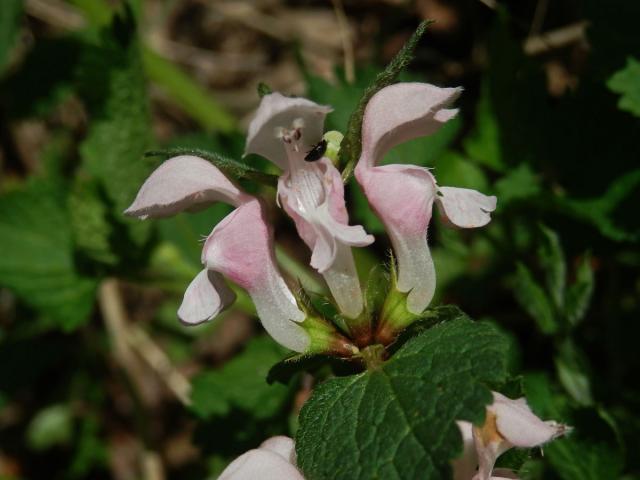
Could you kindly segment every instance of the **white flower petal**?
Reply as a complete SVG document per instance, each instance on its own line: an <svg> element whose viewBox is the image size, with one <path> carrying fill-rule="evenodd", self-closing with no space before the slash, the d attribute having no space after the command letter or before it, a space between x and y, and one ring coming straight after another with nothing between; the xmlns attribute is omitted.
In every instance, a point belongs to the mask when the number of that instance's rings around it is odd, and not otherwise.
<svg viewBox="0 0 640 480"><path fill-rule="evenodd" d="M367 105L363 119L362 138L362 155L359 163L363 163L370 167L376 165L391 148L412 139L433 134L447 121L456 116L457 110L445 108L455 101L462 91L462 88L441 88L425 83L398 83L382 89L373 96Z"/></svg>
<svg viewBox="0 0 640 480"><path fill-rule="evenodd" d="M307 99L296 97L287 97L277 92L263 96L255 116L249 127L245 150L245 154L254 153L265 157L283 169L287 168L287 157L282 139L278 137L277 132L284 128L290 129L295 122L301 120L303 125L302 148L307 152L322 139L325 116L332 111L331 107L317 104Z"/></svg>
<svg viewBox="0 0 640 480"><path fill-rule="evenodd" d="M494 391L494 402L490 409L494 411L496 416L496 424L499 432L510 443L517 447L524 447L529 448L539 446L565 433L567 427L552 421L544 422L532 412L524 399L512 400Z"/></svg>
<svg viewBox="0 0 640 480"><path fill-rule="evenodd" d="M494 211L496 207L497 200L495 196L487 196L477 191L463 188L447 187L439 187L440 195L436 199L441 212L449 222L456 226L463 228L472 228L481 227L489 223L491 219L490 213Z"/></svg>
<svg viewBox="0 0 640 480"><path fill-rule="evenodd" d="M178 311L178 317L184 323L190 325L196 325L212 319L234 302L236 297L234 292L227 286L222 276L218 273L204 269L194 279L188 287L184 295L183 301Z"/></svg>
<svg viewBox="0 0 640 480"><path fill-rule="evenodd" d="M255 449L247 452L237 458L230 464L227 467L218 478L219 480L304 480L304 478L297 468L285 459L279 454L266 449Z"/></svg>
<svg viewBox="0 0 640 480"><path fill-rule="evenodd" d="M278 342L286 347L299 352L305 351L309 345L309 335L295 322L301 322L305 315L298 309L296 301L281 275L276 265L273 242L273 236L260 202L255 199L240 206L221 221L213 230L205 242L202 254L202 262L210 269L221 273L247 291L251 297L264 328Z"/></svg>
<svg viewBox="0 0 640 480"><path fill-rule="evenodd" d="M140 189L133 204L123 213L144 219L149 217L158 218L170 216L182 211L199 209L212 203L220 201L236 206L250 198L235 185L216 167L204 159L194 156L185 155L172 158L164 162L149 176Z"/></svg>

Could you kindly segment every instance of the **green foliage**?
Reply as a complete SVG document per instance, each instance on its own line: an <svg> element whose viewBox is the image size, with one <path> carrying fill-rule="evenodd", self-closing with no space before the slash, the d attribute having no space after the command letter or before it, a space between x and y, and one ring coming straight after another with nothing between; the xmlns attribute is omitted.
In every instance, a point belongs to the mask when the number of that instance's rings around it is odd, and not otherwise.
<svg viewBox="0 0 640 480"><path fill-rule="evenodd" d="M135 220L125 220L122 213L131 203L150 170L151 166L143 161L143 155L151 143L150 119L146 84L140 54L140 49L131 14L128 10L123 16L116 16L110 26L103 30L99 41L84 50L79 77L79 88L88 107L92 123L87 136L80 148L84 166L95 178L99 179L114 207L114 214L119 221L127 224L137 245L143 243L148 235L149 225Z"/></svg>
<svg viewBox="0 0 640 480"><path fill-rule="evenodd" d="M358 375L327 380L316 388L301 412L296 444L298 463L309 480L330 479L411 478L426 477L434 479L447 477L450 473L448 461L461 451L460 435L454 420L463 419L478 422L483 418L485 405L491 401L490 391L482 383L504 381L504 358L506 347L505 339L487 324L476 324L467 319L455 320L438 326L408 341L393 357L378 368Z"/></svg>
<svg viewBox="0 0 640 480"><path fill-rule="evenodd" d="M361 132L364 114L367 103L379 90L394 83L401 72L406 68L413 58L415 48L429 25L431 21L423 21L418 27L403 47L382 72L378 74L370 86L364 92L358 103L357 107L350 116L344 139L342 143L340 159L343 166L342 175L345 182L349 179L360 156L361 150Z"/></svg>
<svg viewBox="0 0 640 480"><path fill-rule="evenodd" d="M540 180L526 163L522 163L517 167L508 171L502 178L495 183L495 193L499 199L498 208L502 209L504 205L507 205L514 201L527 199L538 195L541 191Z"/></svg>
<svg viewBox="0 0 640 480"><path fill-rule="evenodd" d="M257 87L257 92L260 98L264 97L266 95L273 93L273 91L270 86L265 83L261 82L260 82Z"/></svg>
<svg viewBox="0 0 640 480"><path fill-rule="evenodd" d="M614 74L607 83L608 88L614 92L621 95L617 106L622 110L627 111L640 118L640 62L632 57L628 57L626 66Z"/></svg>
<svg viewBox="0 0 640 480"><path fill-rule="evenodd" d="M0 74L2 74L8 61L11 50L14 44L20 27L20 23L22 16L23 0L5 0L0 3Z"/></svg>
<svg viewBox="0 0 640 480"><path fill-rule="evenodd" d="M594 278L589 254L585 255L576 271L576 279L570 286L566 286L566 260L557 234L543 225L539 225L540 239L538 251L538 260L543 270L545 277L545 289L537 283L531 271L523 263L518 263L514 288L514 293L521 306L537 323L541 331L548 335L552 335L562 330L569 330L579 323L585 315L590 301L594 283Z"/></svg>
<svg viewBox="0 0 640 480"><path fill-rule="evenodd" d="M523 385L528 401L535 413L544 418L553 418L573 426L574 431L564 438L552 442L544 448L545 457L562 480L593 480L605 478L618 478L622 468L622 454L615 429L608 414L599 408L572 408L563 396L557 394L546 375L532 374L525 377Z"/></svg>
<svg viewBox="0 0 640 480"><path fill-rule="evenodd" d="M541 224L541 239L538 250L538 256L545 275L545 281L547 290L550 294L556 306L561 309L564 307L564 302L566 282L566 261L564 257L564 253L561 247L558 235L553 231Z"/></svg>
<svg viewBox="0 0 640 480"><path fill-rule="evenodd" d="M559 206L569 214L587 222L596 227L603 236L619 242L636 242L640 237L640 227L634 224L629 226L619 221L619 212L626 209L626 205L631 205L638 201L640 178L640 169L633 169L613 181L605 192L593 198L562 198L558 200Z"/></svg>
<svg viewBox="0 0 640 480"><path fill-rule="evenodd" d="M530 270L523 263L518 263L516 273L516 282L514 286L514 293L518 301L522 307L536 322L540 330L546 334L552 334L556 332L559 327L551 304L547 298L544 290L535 280Z"/></svg>
<svg viewBox="0 0 640 480"><path fill-rule="evenodd" d="M45 450L57 445L61 445L69 443L73 432L73 422L72 413L68 405L62 404L48 406L37 414L31 421L26 431L28 444L34 450Z"/></svg>
<svg viewBox="0 0 640 480"><path fill-rule="evenodd" d="M236 129L236 120L203 88L173 64L147 47L141 49L144 68L150 80L158 85L188 114L193 118L207 131L219 131L229 133Z"/></svg>
<svg viewBox="0 0 640 480"><path fill-rule="evenodd" d="M67 331L72 330L86 321L92 308L96 281L78 274L74 260L72 231L69 216L65 206L64 191L61 185L56 185L40 180L33 180L23 189L0 197L0 251L4 252L0 260L0 283L11 288L26 303L42 312L53 320L57 326Z"/></svg>
<svg viewBox="0 0 640 480"><path fill-rule="evenodd" d="M193 380L192 403L191 409L203 420L226 415L233 409L239 409L257 419L266 419L276 414L281 410L289 395L289 389L281 384L270 385L265 381L271 365L280 360L285 352L283 348L279 346L270 338L265 336L255 338L249 342L242 352L224 365L221 369L199 373Z"/></svg>
<svg viewBox="0 0 640 480"><path fill-rule="evenodd" d="M573 325L577 325L584 317L590 303L593 292L595 282L593 269L591 265L591 255L585 254L581 260L576 271L576 277L574 283L567 288L565 302L565 310L568 321Z"/></svg>
<svg viewBox="0 0 640 480"><path fill-rule="evenodd" d="M103 200L99 193L98 187L96 183L77 177L68 199L69 210L75 246L79 250L91 260L109 265L113 265L118 262L118 258L112 250L110 238L115 233L108 217L109 213Z"/></svg>

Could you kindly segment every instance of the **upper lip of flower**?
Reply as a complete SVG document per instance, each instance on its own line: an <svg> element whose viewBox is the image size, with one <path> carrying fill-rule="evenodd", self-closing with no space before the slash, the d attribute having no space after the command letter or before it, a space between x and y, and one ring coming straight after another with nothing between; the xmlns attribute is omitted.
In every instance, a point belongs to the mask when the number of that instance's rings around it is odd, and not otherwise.
<svg viewBox="0 0 640 480"><path fill-rule="evenodd" d="M304 319L304 314L298 309L295 299L280 274L274 260L272 232L264 217L260 200L243 192L214 166L205 160L195 156L178 156L168 160L155 170L144 183L132 205L127 209L126 214L143 218L169 216L195 207L199 208L217 201L224 201L238 207L213 229L204 246L202 259L207 267L196 276L187 289L178 314L184 323L196 324L213 318L234 300L234 296L217 272L223 272L246 289L252 297L264 326L278 342L294 350L305 351L310 339L297 323Z"/></svg>
<svg viewBox="0 0 640 480"><path fill-rule="evenodd" d="M496 199L472 190L438 186L434 177L426 168L413 165L398 164L377 166L389 149L408 140L434 133L441 125L455 116L458 110L446 108L456 100L462 90L458 88L442 88L420 83L399 83L382 89L373 96L365 109L362 131L362 153L355 170L356 178L362 187L373 209L384 223L393 245L398 263L398 287L401 292L408 292L407 305L409 312L419 314L429 305L435 290L435 271L426 239L433 203L437 204L451 224L466 228L483 226L490 221L489 213L495 209Z"/></svg>

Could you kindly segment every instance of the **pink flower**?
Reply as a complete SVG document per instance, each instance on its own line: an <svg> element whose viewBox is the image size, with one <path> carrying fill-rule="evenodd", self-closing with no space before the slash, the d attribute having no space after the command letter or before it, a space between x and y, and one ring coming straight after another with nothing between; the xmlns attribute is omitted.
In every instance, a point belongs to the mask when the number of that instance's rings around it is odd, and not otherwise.
<svg viewBox="0 0 640 480"><path fill-rule="evenodd" d="M448 223L463 228L472 228L486 225L490 220L490 213L496 208L496 199L468 189L438 186L434 177L427 168L401 164L378 166L383 157L392 147L409 140L435 133L443 123L453 118L458 110L446 108L461 94L461 88L441 88L421 83L399 83L382 89L372 97L365 110L362 132L362 153L355 170L355 175L373 209L383 222L390 237L398 264L398 289L402 292L408 292L407 307L411 313L419 314L430 304L435 288L435 271L427 241L427 232L432 212L433 202L437 203Z"/></svg>
<svg viewBox="0 0 640 480"><path fill-rule="evenodd" d="M553 421L543 421L533 413L524 398L512 400L497 392L493 392L494 400L493 404L488 407L484 424L480 427L474 426L467 422L461 421L457 422L463 438L464 447L462 456L452 462L454 473L454 480L497 480L501 478L516 478L511 471L500 469L493 469L497 458L512 447L529 448L540 446L570 431L570 427ZM476 466L480 467L476 474Z"/></svg>
<svg viewBox="0 0 640 480"><path fill-rule="evenodd" d="M186 290L183 301L178 311L179 318L186 324L198 324L212 319L235 300L235 295L224 282L223 275L247 290L255 305L263 326L274 339L286 347L299 352L306 351L310 342L309 336L299 324L306 317L298 308L295 299L278 270L274 257L273 236L259 200L243 192L210 163L203 159L193 156L180 156L169 159L156 169L144 183L133 203L125 213L142 218L169 216L185 210L201 209L217 201L223 201L237 207L215 227L207 239L203 248L202 259L205 269L197 275Z"/></svg>
<svg viewBox="0 0 640 480"><path fill-rule="evenodd" d="M344 189L340 174L328 158L324 157L311 161L306 160L307 155L322 139L324 118L332 109L301 98L289 98L275 92L263 97L255 117L250 124L245 153L254 153L264 156L284 170L278 182L278 196L280 204L294 221L299 234L312 251L311 265L323 275L342 313L351 318L357 317L363 309L362 295L351 251L352 246L365 246L373 242L373 237L367 234L361 226L349 226L344 197Z"/></svg>
<svg viewBox="0 0 640 480"><path fill-rule="evenodd" d="M303 476L296 467L294 443L291 438L283 436L275 436L262 443L259 448L248 451L229 464L217 480L304 480Z"/></svg>

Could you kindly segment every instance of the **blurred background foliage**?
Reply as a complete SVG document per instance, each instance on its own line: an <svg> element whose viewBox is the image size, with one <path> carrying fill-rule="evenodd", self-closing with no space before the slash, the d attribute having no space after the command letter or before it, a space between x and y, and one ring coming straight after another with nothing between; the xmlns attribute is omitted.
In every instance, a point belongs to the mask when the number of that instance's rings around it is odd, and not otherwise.
<svg viewBox="0 0 640 480"><path fill-rule="evenodd" d="M440 184L474 188L500 198L490 226L474 232L445 229L436 221L429 230L439 281L435 304L457 303L475 319L496 323L512 337L513 395L525 393L537 413L577 426L573 435L540 451L506 455L500 462L519 469L522 478L566 480L640 478L637 436L640 431L639 355L640 177L640 36L637 31L640 3L633 0L355 0L351 1L57 0L1 0L0 9L0 479L215 478L230 459L274 434L295 432L297 412L314 387L312 377L300 373L286 385L265 383L268 370L287 353L263 335L246 295L217 322L188 330L177 322L175 313L185 287L199 268L199 242L230 209L220 204L206 211L155 222L132 221L121 214L157 161L142 154L156 147L195 147L241 159L244 129L258 101L257 83L334 106L327 128L343 130L364 88L401 46L422 18L434 19L403 79L464 87L459 116L434 136L398 146L389 156L395 162L411 162L433 168ZM286 274L318 292L323 284L304 268L310 254L297 239L291 223L274 206L279 258ZM375 248L356 252L362 273L385 260L389 243L355 183L347 186L353 219L376 235ZM246 161L268 172L272 167L252 155ZM273 189L244 185L274 200Z"/></svg>

